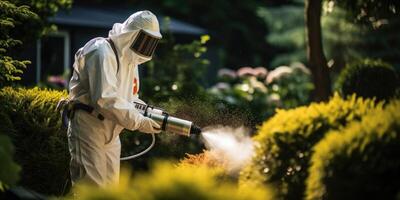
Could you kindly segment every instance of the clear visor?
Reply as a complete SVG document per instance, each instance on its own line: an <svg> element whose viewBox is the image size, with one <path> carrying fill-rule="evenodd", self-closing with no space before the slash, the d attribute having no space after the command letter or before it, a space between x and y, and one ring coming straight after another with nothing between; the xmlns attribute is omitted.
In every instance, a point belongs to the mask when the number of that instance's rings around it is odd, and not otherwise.
<svg viewBox="0 0 400 200"><path fill-rule="evenodd" d="M160 39L160 38L155 37L142 30L140 30L137 36L134 41L130 47L134 52L142 56L147 57L152 57L153 54L155 50Z"/></svg>

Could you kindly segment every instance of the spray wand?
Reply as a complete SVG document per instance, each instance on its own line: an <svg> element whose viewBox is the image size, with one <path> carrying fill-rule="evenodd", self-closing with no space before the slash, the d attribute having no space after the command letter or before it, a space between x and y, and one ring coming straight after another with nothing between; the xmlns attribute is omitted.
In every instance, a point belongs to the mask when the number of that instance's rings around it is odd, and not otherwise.
<svg viewBox="0 0 400 200"><path fill-rule="evenodd" d="M162 110L146 104L143 104L138 102L134 102L136 109L143 115L152 119L156 122L161 126L161 130L168 132L186 136L195 135L199 135L202 131L200 127L196 126L193 122L175 117L169 115L169 114ZM137 154L125 157L121 157L120 160L127 160L135 158L140 156L146 153L154 146L155 142L155 136L156 135L152 134L152 142L148 148Z"/></svg>

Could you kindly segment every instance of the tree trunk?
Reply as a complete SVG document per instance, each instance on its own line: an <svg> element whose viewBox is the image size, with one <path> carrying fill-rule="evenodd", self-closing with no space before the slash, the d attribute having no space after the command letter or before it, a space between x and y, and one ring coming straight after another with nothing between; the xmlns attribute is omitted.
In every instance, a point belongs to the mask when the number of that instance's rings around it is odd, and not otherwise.
<svg viewBox="0 0 400 200"><path fill-rule="evenodd" d="M321 21L322 0L305 0L305 20L306 24L307 46L308 66L312 73L313 80L315 87L313 97L315 101L324 101L329 99L331 87L329 72L326 59L323 50L321 28Z"/></svg>

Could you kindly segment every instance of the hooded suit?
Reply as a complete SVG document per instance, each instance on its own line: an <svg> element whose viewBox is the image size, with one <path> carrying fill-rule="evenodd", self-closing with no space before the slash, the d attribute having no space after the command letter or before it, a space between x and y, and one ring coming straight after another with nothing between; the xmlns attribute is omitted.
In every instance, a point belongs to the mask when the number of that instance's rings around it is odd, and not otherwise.
<svg viewBox="0 0 400 200"><path fill-rule="evenodd" d="M142 30L160 40L161 36L157 19L150 11L140 11L132 15L122 24L116 23L110 31L108 37L115 46L116 53L114 53L111 43L104 38L94 38L77 51L73 68L73 74L69 84L69 99L91 106L106 118L102 121L83 111L76 111L68 126L68 140L71 157L70 167L72 183L83 180L102 186L109 183L118 181L120 164L120 155L121 147L119 135L124 128L149 133L157 133L160 125L139 113L135 108L133 102L140 101L138 94L140 86L138 70L138 65L150 60L151 56L143 56L132 50L131 46Z"/></svg>

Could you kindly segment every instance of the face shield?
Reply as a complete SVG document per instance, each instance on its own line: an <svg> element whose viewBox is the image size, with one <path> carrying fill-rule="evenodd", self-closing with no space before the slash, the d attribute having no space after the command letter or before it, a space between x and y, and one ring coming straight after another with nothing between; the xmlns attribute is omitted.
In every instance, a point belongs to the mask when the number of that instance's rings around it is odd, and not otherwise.
<svg viewBox="0 0 400 200"><path fill-rule="evenodd" d="M155 50L159 41L162 38L156 37L150 34L143 30L140 30L137 36L129 48L137 54L146 58L150 58L152 57Z"/></svg>

